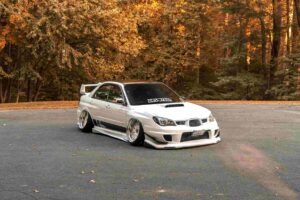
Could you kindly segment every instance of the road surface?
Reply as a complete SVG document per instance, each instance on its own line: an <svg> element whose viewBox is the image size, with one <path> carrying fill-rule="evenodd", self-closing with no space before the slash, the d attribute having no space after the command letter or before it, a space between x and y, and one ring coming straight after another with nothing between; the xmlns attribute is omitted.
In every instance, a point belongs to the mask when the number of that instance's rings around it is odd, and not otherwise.
<svg viewBox="0 0 300 200"><path fill-rule="evenodd" d="M151 199L249 199L299 199L300 187L300 106L276 105L205 105L212 110L221 128L223 141L216 145L177 150L155 150L143 147L134 147L124 142L98 134L83 134L76 128L76 109L38 110L0 111L0 200L13 200L17 199L28 200L36 199L41 200L91 200L126 199L130 200Z"/></svg>

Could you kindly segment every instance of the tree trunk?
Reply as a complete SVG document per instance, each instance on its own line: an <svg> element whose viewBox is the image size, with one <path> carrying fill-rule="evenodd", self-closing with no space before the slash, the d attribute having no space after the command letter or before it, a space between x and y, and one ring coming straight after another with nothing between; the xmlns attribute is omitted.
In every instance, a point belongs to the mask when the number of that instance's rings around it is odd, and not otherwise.
<svg viewBox="0 0 300 200"><path fill-rule="evenodd" d="M7 98L8 81L8 79L4 78L1 80L0 89L0 93L1 103L5 103Z"/></svg>
<svg viewBox="0 0 300 200"><path fill-rule="evenodd" d="M239 30L239 38L238 47L237 51L238 55L245 54L247 51L247 43L246 32L249 21L247 18L245 22L242 21L244 21L241 17L239 20L240 25ZM242 56L240 60L238 61L240 62L237 69L236 74L240 73L243 69L247 69L247 56Z"/></svg>
<svg viewBox="0 0 300 200"><path fill-rule="evenodd" d="M299 43L300 37L299 31L300 27L300 0L294 0L294 4L295 4L294 8L295 8L293 17L292 36L292 52L294 53L298 53L299 51L300 41ZM300 94L300 64L297 68L297 93Z"/></svg>
<svg viewBox="0 0 300 200"><path fill-rule="evenodd" d="M31 100L31 82L30 77L27 82L27 102L30 102Z"/></svg>
<svg viewBox="0 0 300 200"><path fill-rule="evenodd" d="M16 103L19 103L20 96L20 92L21 92L24 86L25 82L21 81L20 79L20 75L19 73L19 77L17 81L17 88L16 99Z"/></svg>
<svg viewBox="0 0 300 200"><path fill-rule="evenodd" d="M281 4L280 6L281 0L272 0L273 8L273 37L271 53L271 57L269 74L268 81L268 88L269 90L271 86L274 85L274 77L276 69L277 71L279 53L280 49L281 35Z"/></svg>
<svg viewBox="0 0 300 200"><path fill-rule="evenodd" d="M267 49L267 42L266 31L264 17L262 16L258 19L260 20L261 30L261 43L262 47L261 52L262 50L261 56L261 60L264 73L264 77L266 78L267 76L267 72L266 67L267 63L266 59Z"/></svg>
<svg viewBox="0 0 300 200"><path fill-rule="evenodd" d="M296 89L297 94L299 94L300 96L300 66L298 66L297 75L297 91Z"/></svg>
<svg viewBox="0 0 300 200"><path fill-rule="evenodd" d="M201 46L200 45L201 41L199 40L198 40L196 52L195 53L198 58L201 56ZM197 84L200 84L200 70L201 66L199 64L197 67L197 71L196 78Z"/></svg>
<svg viewBox="0 0 300 200"><path fill-rule="evenodd" d="M286 18L287 22L285 23L287 23L286 34L286 51L288 52L286 52L288 56L290 53L290 30L291 26L290 19L290 0L286 0Z"/></svg>
<svg viewBox="0 0 300 200"><path fill-rule="evenodd" d="M8 79L8 82L6 92L7 92L6 95L6 102L9 103L11 99L11 91L12 79Z"/></svg>
<svg viewBox="0 0 300 200"><path fill-rule="evenodd" d="M19 101L20 93L21 85L20 81L21 83L20 79L21 77L21 73L19 70L18 75L16 78L17 78L16 82L17 80L16 96L16 103L20 102ZM15 64L15 68L17 69L20 65L20 49L19 47L15 47L17 48L17 56Z"/></svg>
<svg viewBox="0 0 300 200"><path fill-rule="evenodd" d="M35 91L33 98L33 101L37 101L40 91L40 90L42 86L42 81L41 80L37 80L36 82L36 86Z"/></svg>
<svg viewBox="0 0 300 200"><path fill-rule="evenodd" d="M4 80L0 79L0 103L3 103L3 81Z"/></svg>
<svg viewBox="0 0 300 200"><path fill-rule="evenodd" d="M19 101L20 93L20 81L18 78L17 85L17 90L16 99L16 103L20 102Z"/></svg>
<svg viewBox="0 0 300 200"><path fill-rule="evenodd" d="M297 20L297 16L296 9L294 9L292 23L292 42L291 40L292 45L291 45L292 47L291 52L293 53L297 53L297 49L299 48L299 34L300 36L299 32L299 28Z"/></svg>
<svg viewBox="0 0 300 200"><path fill-rule="evenodd" d="M295 8L297 16L297 19L298 25L300 28L300 0L294 0Z"/></svg>

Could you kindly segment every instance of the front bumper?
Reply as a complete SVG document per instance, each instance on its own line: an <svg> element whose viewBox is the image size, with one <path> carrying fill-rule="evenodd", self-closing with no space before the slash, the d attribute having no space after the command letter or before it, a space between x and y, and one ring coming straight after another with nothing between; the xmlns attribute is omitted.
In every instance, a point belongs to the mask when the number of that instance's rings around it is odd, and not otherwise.
<svg viewBox="0 0 300 200"><path fill-rule="evenodd" d="M157 128L149 127L145 127L145 142L149 145L155 148L160 149L166 149L183 148L199 146L213 144L215 144L221 141L220 132L217 122L212 122L210 123L205 123L198 127L181 126L167 127L155 127ZM206 133L208 137L199 137L193 138L186 140L184 134L191 134L196 131L202 131Z"/></svg>
<svg viewBox="0 0 300 200"><path fill-rule="evenodd" d="M188 141L184 142L176 143L172 143L160 144L158 143L148 136L146 136L145 141L148 144L157 149L173 149L184 148L200 146L214 144L218 143L222 140L220 139L222 138L218 137L210 139L205 139Z"/></svg>

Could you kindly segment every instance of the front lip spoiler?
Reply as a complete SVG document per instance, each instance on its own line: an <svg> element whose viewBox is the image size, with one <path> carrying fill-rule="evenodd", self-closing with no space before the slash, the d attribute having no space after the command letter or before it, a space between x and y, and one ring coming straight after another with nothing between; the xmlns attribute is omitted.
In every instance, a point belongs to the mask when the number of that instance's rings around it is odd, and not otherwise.
<svg viewBox="0 0 300 200"><path fill-rule="evenodd" d="M175 149L193 147L207 145L219 143L221 140L221 138L219 137L208 139L204 139L189 141L177 143L170 143L164 144L158 143L154 140L146 135L144 136L146 136L145 140L145 144L146 143L151 146L157 149Z"/></svg>

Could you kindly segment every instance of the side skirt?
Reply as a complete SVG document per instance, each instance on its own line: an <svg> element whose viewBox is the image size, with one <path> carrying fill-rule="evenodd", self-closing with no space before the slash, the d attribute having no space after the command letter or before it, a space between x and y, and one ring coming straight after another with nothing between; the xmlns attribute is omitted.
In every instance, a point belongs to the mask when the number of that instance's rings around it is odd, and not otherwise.
<svg viewBox="0 0 300 200"><path fill-rule="evenodd" d="M93 131L94 132L100 133L117 139L127 142L128 141L126 133L114 130L109 129L107 128L96 126L94 126Z"/></svg>

